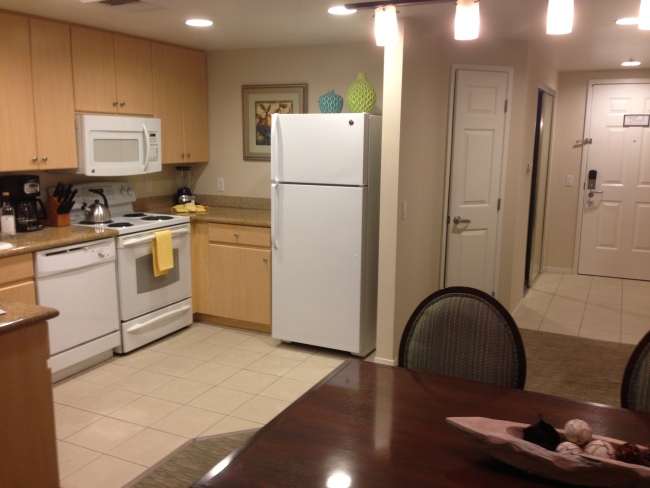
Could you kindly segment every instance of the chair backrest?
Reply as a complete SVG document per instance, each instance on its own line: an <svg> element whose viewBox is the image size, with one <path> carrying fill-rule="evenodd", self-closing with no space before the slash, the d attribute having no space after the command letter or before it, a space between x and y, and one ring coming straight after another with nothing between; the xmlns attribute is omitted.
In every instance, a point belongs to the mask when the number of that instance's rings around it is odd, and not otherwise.
<svg viewBox="0 0 650 488"><path fill-rule="evenodd" d="M482 291L465 287L449 287L434 293L425 299L416 309L409 320L402 336L399 354L399 366L412 369L523 389L526 375L526 360L523 342L517 326L509 312L495 299Z"/></svg>
<svg viewBox="0 0 650 488"><path fill-rule="evenodd" d="M639 342L629 359L623 377L621 392L621 404L623 408L650 413L650 331Z"/></svg>

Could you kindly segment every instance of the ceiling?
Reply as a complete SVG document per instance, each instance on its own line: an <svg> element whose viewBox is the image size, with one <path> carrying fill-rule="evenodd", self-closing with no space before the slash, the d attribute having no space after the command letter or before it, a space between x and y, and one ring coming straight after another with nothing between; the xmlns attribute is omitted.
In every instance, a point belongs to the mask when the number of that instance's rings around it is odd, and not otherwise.
<svg viewBox="0 0 650 488"><path fill-rule="evenodd" d="M359 10L355 15L337 16L327 14L327 8L356 0L141 0L139 7L157 8L140 13L124 7L112 7L89 0L0 0L0 8L67 21L207 50L215 50L325 44L369 41L373 38L373 11L369 9ZM573 33L563 36L546 36L545 29L547 0L480 0L481 34L478 40L457 42L479 42L486 39L503 39L526 40L545 53L560 71L603 69L618 69L622 61L632 57L642 62L641 68L650 68L650 31L640 31L634 26L621 27L614 24L617 18L638 15L640 0L575 0L575 17ZM409 17L443 36L453 37L454 3L398 7L398 18ZM184 24L186 18L210 18L215 24L208 28L190 28Z"/></svg>

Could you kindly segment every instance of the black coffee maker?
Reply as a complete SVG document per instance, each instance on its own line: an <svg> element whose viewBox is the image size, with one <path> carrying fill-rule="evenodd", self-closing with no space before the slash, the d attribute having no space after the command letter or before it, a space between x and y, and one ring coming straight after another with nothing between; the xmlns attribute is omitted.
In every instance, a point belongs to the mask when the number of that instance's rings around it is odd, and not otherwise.
<svg viewBox="0 0 650 488"><path fill-rule="evenodd" d="M40 181L38 176L26 175L10 175L0 177L0 194L3 192L9 192L12 205L14 207L16 216L16 232L29 232L43 229L43 226L39 221L46 218L45 206L40 198Z"/></svg>

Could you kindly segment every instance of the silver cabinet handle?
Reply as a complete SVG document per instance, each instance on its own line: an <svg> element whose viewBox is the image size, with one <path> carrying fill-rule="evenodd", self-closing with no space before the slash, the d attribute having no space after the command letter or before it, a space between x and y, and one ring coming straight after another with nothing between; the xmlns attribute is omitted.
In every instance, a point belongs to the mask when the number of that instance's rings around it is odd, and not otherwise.
<svg viewBox="0 0 650 488"><path fill-rule="evenodd" d="M191 153L188 152L187 155L188 159L189 158L191 157Z"/></svg>
<svg viewBox="0 0 650 488"><path fill-rule="evenodd" d="M42 158L43 163L44 162L47 162L48 161L48 157L46 156Z"/></svg>
<svg viewBox="0 0 650 488"><path fill-rule="evenodd" d="M237 239L239 237L239 233L235 232L234 235Z"/></svg>
<svg viewBox="0 0 650 488"><path fill-rule="evenodd" d="M453 219L453 223L457 225L461 223L469 223L472 221L468 219L463 219L459 216L455 216Z"/></svg>
<svg viewBox="0 0 650 488"><path fill-rule="evenodd" d="M121 101L120 104L121 107L124 107L126 103L125 101Z"/></svg>
<svg viewBox="0 0 650 488"><path fill-rule="evenodd" d="M263 262L266 263L268 262L268 258L264 257L266 258L263 258Z"/></svg>
<svg viewBox="0 0 650 488"><path fill-rule="evenodd" d="M38 161L38 157L33 157L32 160L32 162L36 162Z"/></svg>

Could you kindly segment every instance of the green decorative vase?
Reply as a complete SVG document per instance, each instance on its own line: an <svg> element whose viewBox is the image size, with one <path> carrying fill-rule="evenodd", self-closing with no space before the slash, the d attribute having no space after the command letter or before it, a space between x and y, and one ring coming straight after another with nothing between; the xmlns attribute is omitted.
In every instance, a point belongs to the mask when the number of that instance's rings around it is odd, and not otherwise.
<svg viewBox="0 0 650 488"><path fill-rule="evenodd" d="M365 72L359 73L357 78L348 89L346 96L347 101L350 112L355 113L371 112L375 105L376 101L376 93L374 88L367 79Z"/></svg>

